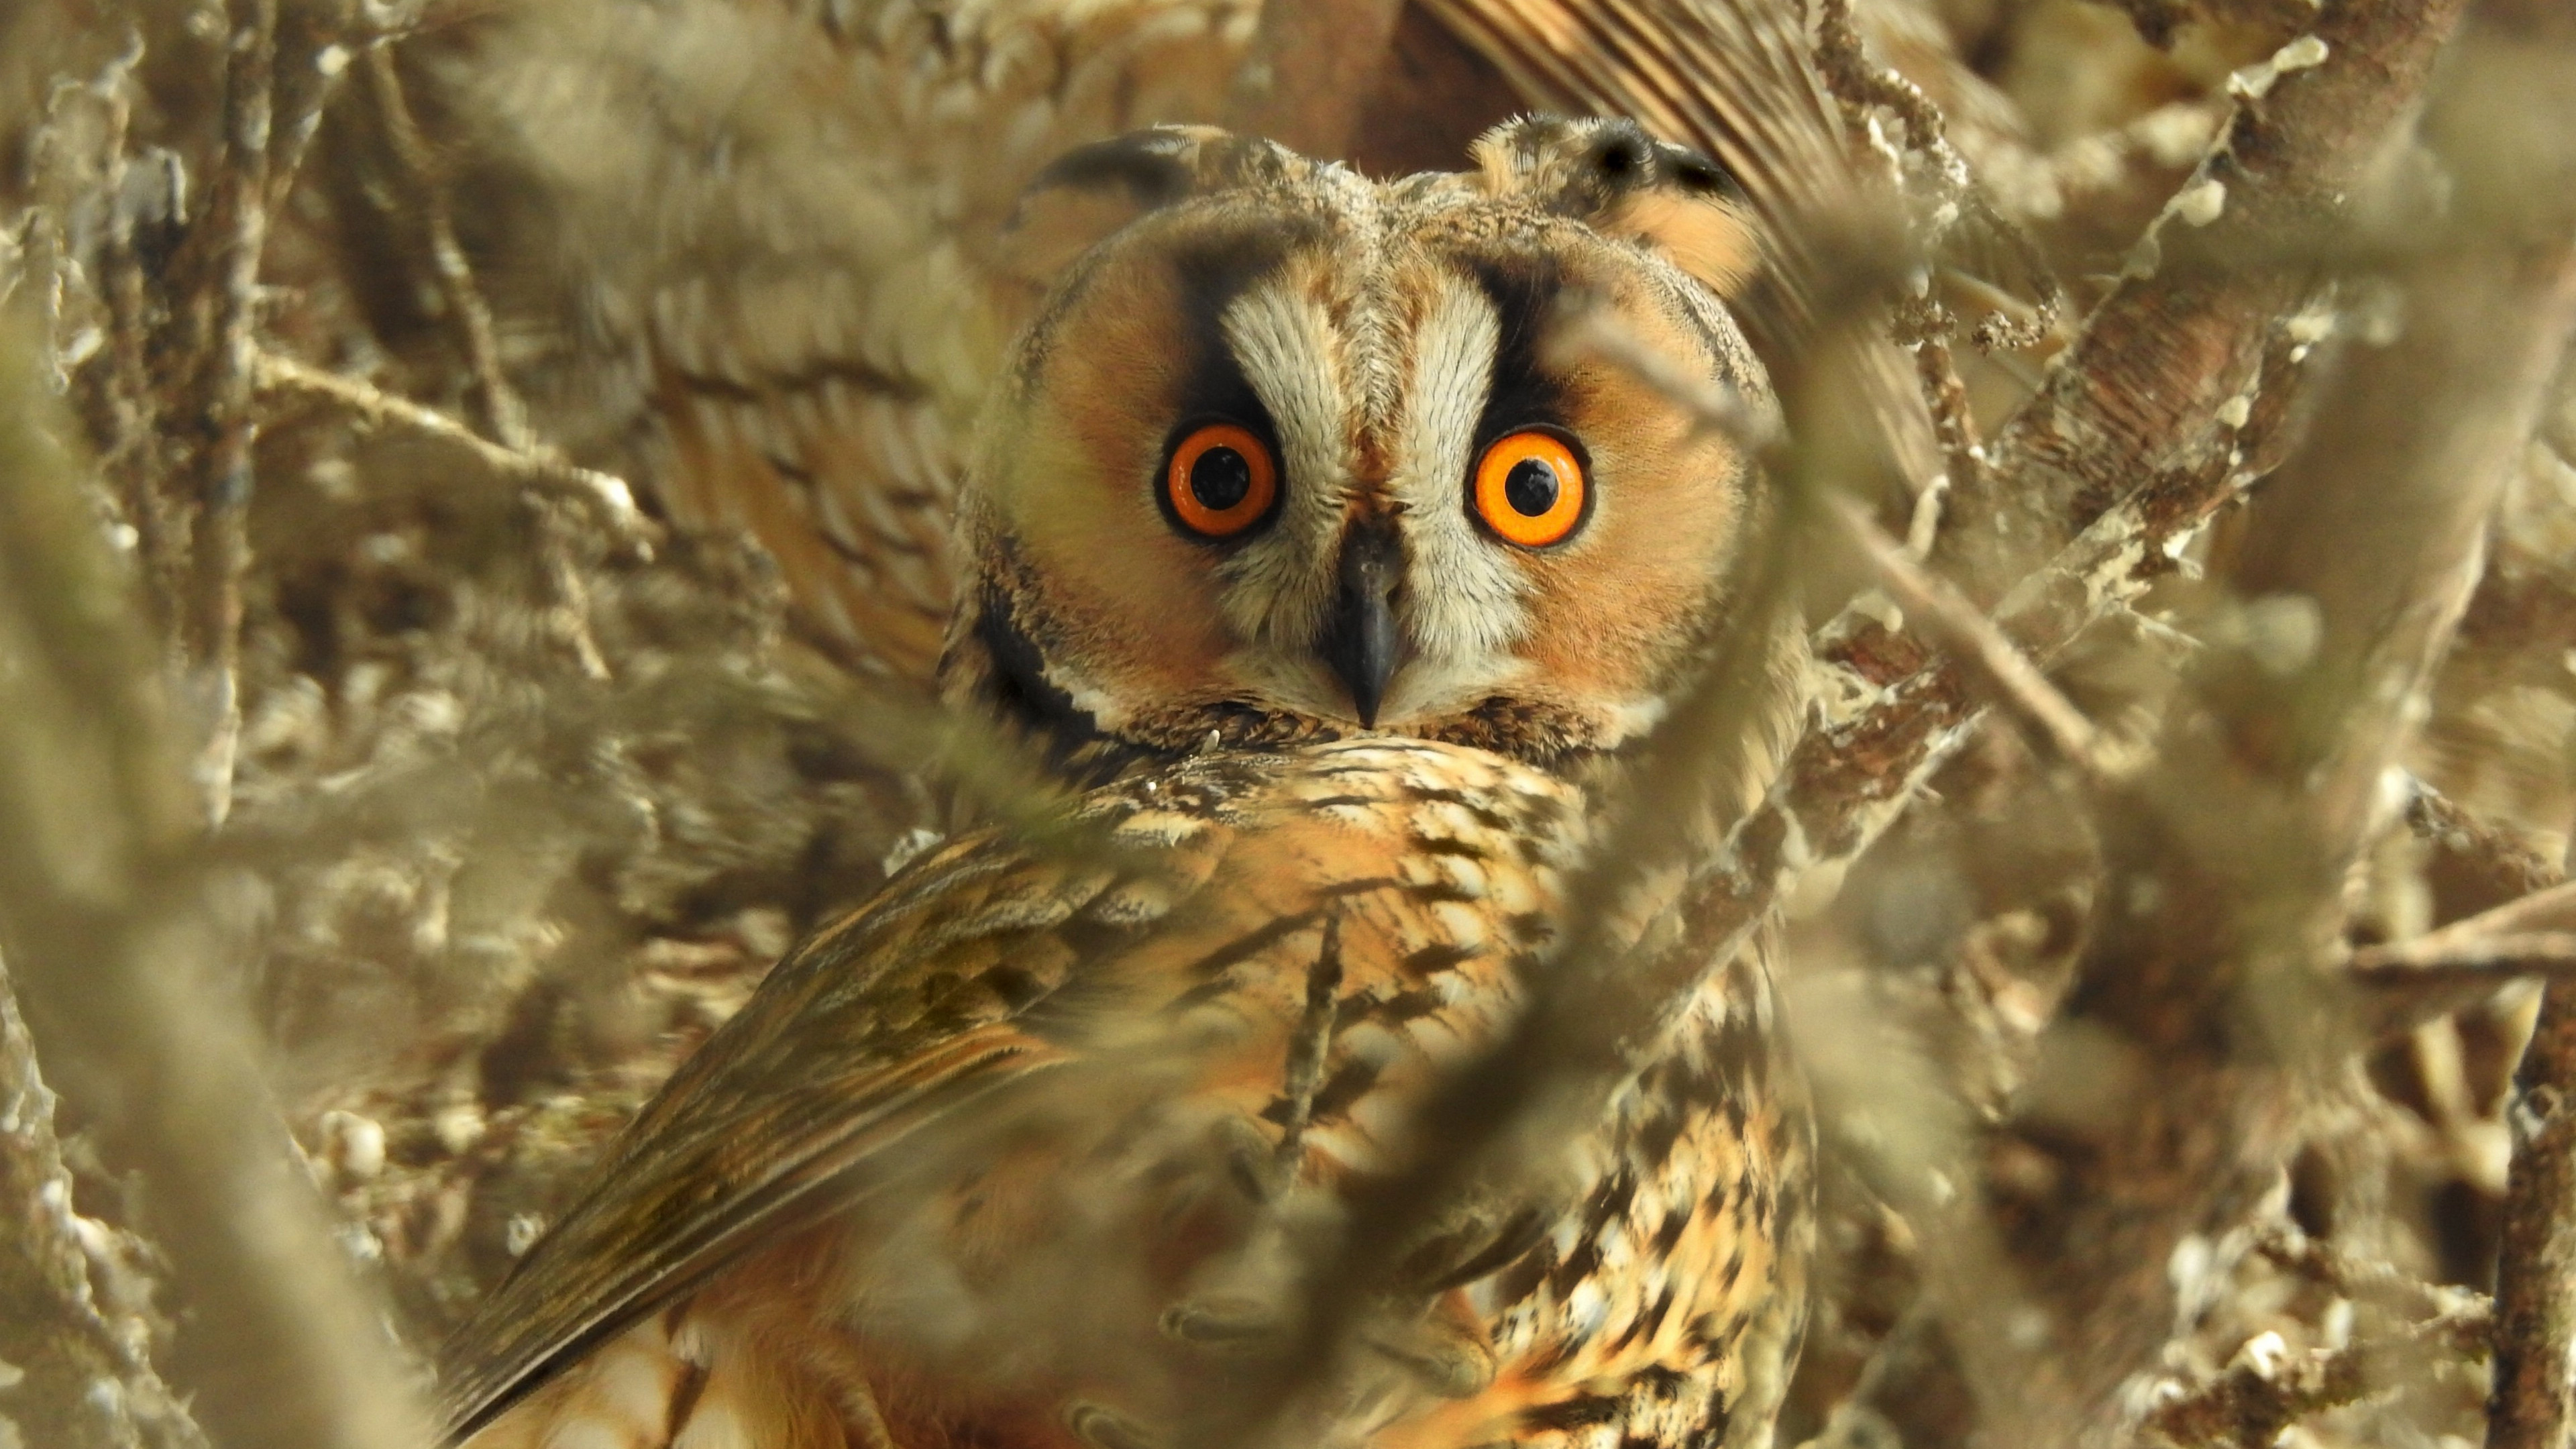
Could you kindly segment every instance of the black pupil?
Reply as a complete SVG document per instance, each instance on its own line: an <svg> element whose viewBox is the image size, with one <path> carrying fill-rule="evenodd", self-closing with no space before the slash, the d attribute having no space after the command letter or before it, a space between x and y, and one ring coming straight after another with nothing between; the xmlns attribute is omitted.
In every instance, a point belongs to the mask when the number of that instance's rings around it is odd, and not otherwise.
<svg viewBox="0 0 2576 1449"><path fill-rule="evenodd" d="M1560 481L1554 467L1542 458L1526 458L1516 463L1507 474L1504 485L1504 496L1514 510L1526 517L1543 517L1557 505L1560 492Z"/></svg>
<svg viewBox="0 0 2576 1449"><path fill-rule="evenodd" d="M1215 446L1201 452L1191 465L1189 475L1190 490L1198 503L1212 512L1222 513L1240 505L1252 490L1252 470L1248 460L1233 447Z"/></svg>

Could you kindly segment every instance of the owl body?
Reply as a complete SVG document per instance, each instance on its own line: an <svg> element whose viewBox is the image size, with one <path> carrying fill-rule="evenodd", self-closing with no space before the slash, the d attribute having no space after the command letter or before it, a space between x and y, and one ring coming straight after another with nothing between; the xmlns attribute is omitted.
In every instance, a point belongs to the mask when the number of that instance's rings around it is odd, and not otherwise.
<svg viewBox="0 0 2576 1449"><path fill-rule="evenodd" d="M1594 1116L1435 1204L1386 1274L1344 1282L1359 1205L1442 1151L1423 1110L1459 1072L1505 1046L1544 973L1616 967L1561 959L1567 902L1625 764L1728 626L1778 638L1733 584L1767 511L1745 452L1643 381L1552 341L1569 310L1607 309L1644 344L1760 407L1769 397L1721 299L1746 255L1723 177L1628 125L1524 121L1479 143L1476 171L1377 184L1251 139L1169 127L1074 152L1040 176L1022 239L1071 254L995 389L959 505L963 591L941 661L947 698L1024 736L1084 791L1063 815L969 835L910 867L864 908L801 945L630 1125L591 1188L466 1327L452 1355L451 1422L478 1449L996 1445L1139 1449L1252 1440L1422 1448L1763 1442L1800 1319L1808 1183L1803 1098L1778 1050L1759 958L1717 962ZM1775 739L1734 740L1714 798L1632 805L1726 816L1759 781ZM1615 957L1671 905L1676 883L1582 939ZM1315 1358L1307 1330L1330 1302L1352 1302L1350 1344Z"/></svg>

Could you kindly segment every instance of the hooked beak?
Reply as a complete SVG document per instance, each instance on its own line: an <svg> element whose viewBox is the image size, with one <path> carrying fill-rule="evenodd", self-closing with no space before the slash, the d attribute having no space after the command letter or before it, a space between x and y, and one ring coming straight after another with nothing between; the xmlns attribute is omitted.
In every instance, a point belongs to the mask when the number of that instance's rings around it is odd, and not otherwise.
<svg viewBox="0 0 2576 1449"><path fill-rule="evenodd" d="M1334 609L1318 647L1321 655L1345 683L1362 726L1373 727L1389 681L1398 666L1400 639L1391 603L1401 575L1401 547L1392 529L1380 522L1356 523L1345 537L1340 562L1340 585Z"/></svg>

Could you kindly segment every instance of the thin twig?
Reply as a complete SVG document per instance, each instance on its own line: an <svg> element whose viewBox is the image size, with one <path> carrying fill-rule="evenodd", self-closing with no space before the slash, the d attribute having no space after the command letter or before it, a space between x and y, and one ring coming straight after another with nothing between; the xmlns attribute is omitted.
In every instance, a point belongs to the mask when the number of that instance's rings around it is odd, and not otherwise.
<svg viewBox="0 0 2576 1449"><path fill-rule="evenodd" d="M198 491L189 602L181 618L206 695L209 718L197 770L208 819L220 823L230 811L234 757L240 729L239 664L243 579L250 565L248 518L256 419L251 403L259 275L268 233L267 184L278 0L235 0L229 10L229 58L225 81L224 140L200 237L213 317L205 331L204 376L199 390L209 436L196 469Z"/></svg>
<svg viewBox="0 0 2576 1449"><path fill-rule="evenodd" d="M1297 1163L1303 1151L1303 1136L1311 1120L1314 1095L1320 1085L1336 1025L1343 968L1340 945L1342 914L1337 906L1327 908L1315 960L1309 970L1304 1011L1290 1041L1289 1055L1283 1075L1282 1100L1286 1108L1274 1160L1286 1166Z"/></svg>
<svg viewBox="0 0 2576 1449"><path fill-rule="evenodd" d="M2282 1220L2259 1234L2252 1245L2252 1252L2331 1291L2336 1296L2372 1303L2405 1318L2426 1318L2473 1308L2481 1316L2492 1315L2492 1305L2486 1296L2457 1286L2438 1286L2403 1272L2387 1262L2359 1257Z"/></svg>
<svg viewBox="0 0 2576 1449"><path fill-rule="evenodd" d="M1881 587L1917 625L1966 669L1987 695L2014 715L2055 757L2098 785L2117 773L2095 728L2007 635L1954 588L1916 563L1902 544L1886 535L1863 509L1843 498L1831 499L1826 510Z"/></svg>
<svg viewBox="0 0 2576 1449"><path fill-rule="evenodd" d="M262 392L323 402L350 413L369 427L405 429L462 449L495 474L518 483L572 496L592 508L628 543L651 543L661 538L661 528L637 508L631 488L617 476L567 463L547 452L515 450L492 442L450 417L359 380L323 370L273 352L262 351L254 359L256 384Z"/></svg>
<svg viewBox="0 0 2576 1449"><path fill-rule="evenodd" d="M273 150L267 202L273 211L283 209L290 199L328 107L345 79L352 53L344 42L350 18L343 7L315 4L300 9L296 15L309 39L305 63L309 73L300 77L300 83L284 87L290 98L291 110Z"/></svg>
<svg viewBox="0 0 2576 1449"><path fill-rule="evenodd" d="M503 368L491 313L481 294L457 233L434 157L409 108L391 44L381 42L368 48L363 63L390 149L419 212L436 285L473 383L470 398L483 432L507 448L524 453L535 447L524 406Z"/></svg>
<svg viewBox="0 0 2576 1449"><path fill-rule="evenodd" d="M2468 879L2468 888L2458 893L2466 899L2441 902L2456 917L2491 909L2555 885L2564 878L2560 868L2512 833L2483 820L2423 780L2409 777L2405 819L2409 828L2432 849L2437 859ZM2473 597L2470 616L2462 621L2464 635L2476 615L2477 599ZM2493 575L2481 583L2479 598L2484 596Z"/></svg>
<svg viewBox="0 0 2576 1449"><path fill-rule="evenodd" d="M2481 981L2497 984L2530 976L2562 977L2576 974L2576 931L2543 931L2499 934L2437 946L2427 946L2430 937L2390 946L2375 946L2356 953L2347 967L2363 985L2399 987L2419 986L2434 978Z"/></svg>
<svg viewBox="0 0 2576 1449"><path fill-rule="evenodd" d="M2440 821L2436 842L2482 872L2481 889L2520 883L2526 893L2407 941L2365 947L2350 958L2351 979L2373 990L2364 1004L2364 1027L2375 1040L2388 1041L2429 1022L2467 1008L2515 979L2565 975L2549 938L2576 932L2576 884L2556 884L2560 875L2518 843L2420 785L2408 814Z"/></svg>
<svg viewBox="0 0 2576 1449"><path fill-rule="evenodd" d="M1900 341L1908 343L1914 352L1918 375L1933 422L1935 439L1945 457L1945 482L1983 495L1986 462L1964 383L1958 373L1948 340L1956 322L1947 310L1927 297L1899 306L1897 315L1901 326Z"/></svg>
<svg viewBox="0 0 2576 1449"><path fill-rule="evenodd" d="M2536 960L2557 955L2556 941L2576 946L2576 882L2568 882L2534 893L2404 942L2373 946L2355 953L2351 965L2356 972L2403 972L2417 970L2475 969L2478 961L2510 961L2509 943L2518 943L2532 951Z"/></svg>
<svg viewBox="0 0 2576 1449"><path fill-rule="evenodd" d="M1817 60L1820 73L1857 127L1858 117L1870 106L1881 106L1893 112L1906 129L1908 146L1931 157L1946 179L1964 186L1967 174L1965 163L1948 140L1946 118L1920 87L1895 71L1871 64L1852 21L1851 0L1824 0L1817 14Z"/></svg>

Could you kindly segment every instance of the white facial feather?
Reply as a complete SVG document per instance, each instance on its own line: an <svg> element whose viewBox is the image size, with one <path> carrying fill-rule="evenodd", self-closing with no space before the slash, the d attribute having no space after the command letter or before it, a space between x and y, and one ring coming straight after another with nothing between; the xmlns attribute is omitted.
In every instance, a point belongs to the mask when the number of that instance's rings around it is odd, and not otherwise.
<svg viewBox="0 0 2576 1449"><path fill-rule="evenodd" d="M1403 607L1404 623L1426 660L1461 666L1502 662L1499 656L1525 634L1521 576L1500 545L1479 531L1469 517L1466 496L1474 434L1488 395L1501 326L1488 297L1460 278L1444 280L1413 341L1414 370L1396 437L1392 491L1402 507L1409 576Z"/></svg>
<svg viewBox="0 0 2576 1449"><path fill-rule="evenodd" d="M1345 513L1350 477L1351 396L1341 362L1342 346L1325 306L1305 287L1302 270L1292 268L1246 291L1227 307L1221 322L1228 347L1277 427L1281 447L1282 505L1276 524L1227 561L1225 604L1229 622L1241 637L1266 645L1303 650L1316 637L1337 586L1333 560Z"/></svg>

